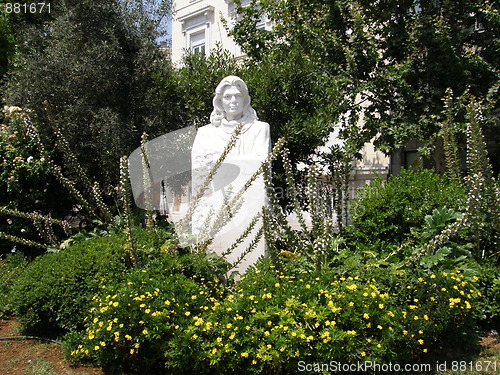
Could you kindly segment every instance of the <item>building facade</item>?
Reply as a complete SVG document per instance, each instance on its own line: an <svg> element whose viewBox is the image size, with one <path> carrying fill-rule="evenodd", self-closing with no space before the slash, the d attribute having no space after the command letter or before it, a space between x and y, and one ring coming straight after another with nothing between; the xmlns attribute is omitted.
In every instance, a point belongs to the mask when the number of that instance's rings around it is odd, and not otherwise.
<svg viewBox="0 0 500 375"><path fill-rule="evenodd" d="M244 56L240 49L228 34L225 25L230 27L235 18L235 5L233 0L176 0L173 4L172 33L172 59L175 63L179 63L187 50L208 55L213 48L218 44L231 53L236 57ZM264 16L258 26L263 29L270 29L272 26L271 22ZM251 0L243 0L242 5L249 4Z"/></svg>

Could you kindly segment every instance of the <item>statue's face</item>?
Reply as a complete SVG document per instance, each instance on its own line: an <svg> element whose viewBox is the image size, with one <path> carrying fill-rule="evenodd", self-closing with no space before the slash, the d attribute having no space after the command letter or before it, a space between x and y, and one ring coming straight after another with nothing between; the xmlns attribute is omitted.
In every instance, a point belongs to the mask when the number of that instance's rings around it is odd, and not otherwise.
<svg viewBox="0 0 500 375"><path fill-rule="evenodd" d="M244 95L237 86L228 86L225 90L222 96L222 105L225 112L227 120L232 121L241 118L244 110Z"/></svg>

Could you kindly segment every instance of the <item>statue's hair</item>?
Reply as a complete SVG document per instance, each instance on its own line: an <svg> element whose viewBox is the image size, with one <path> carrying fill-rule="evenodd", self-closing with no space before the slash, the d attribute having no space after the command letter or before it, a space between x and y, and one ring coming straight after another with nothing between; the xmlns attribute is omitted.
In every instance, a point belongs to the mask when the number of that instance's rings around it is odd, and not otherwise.
<svg viewBox="0 0 500 375"><path fill-rule="evenodd" d="M244 81L240 78L236 76L227 76L220 82L215 91L215 95L213 99L213 104L214 108L211 114L210 119L211 123L215 126L219 126L226 115L222 105L222 99L224 92L228 86L235 86L239 88L244 97L243 112L243 117L248 117L247 122L252 122L258 119L255 110L250 106L251 98L250 98L247 86Z"/></svg>

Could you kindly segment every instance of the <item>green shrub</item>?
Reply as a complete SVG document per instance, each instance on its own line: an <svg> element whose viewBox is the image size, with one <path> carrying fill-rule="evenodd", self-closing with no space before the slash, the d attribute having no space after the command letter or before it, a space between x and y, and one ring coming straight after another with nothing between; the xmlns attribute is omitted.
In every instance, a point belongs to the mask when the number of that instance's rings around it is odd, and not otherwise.
<svg viewBox="0 0 500 375"><path fill-rule="evenodd" d="M73 359L91 359L112 373L120 373L124 370L150 373L163 367L166 360L164 353L173 349L170 347L174 336L179 334L189 325L193 316L197 316L222 294L222 290L218 290L220 273L226 269L224 264L212 257L201 254L188 254L183 256L165 255L150 262L145 268L132 271L122 280L110 281L106 284L101 285L101 291L91 300L90 314L86 319L86 332L71 332L66 338L70 353Z"/></svg>
<svg viewBox="0 0 500 375"><path fill-rule="evenodd" d="M16 252L12 254L7 254L4 258L0 257L0 317L8 314L12 312L11 293L12 285L27 266L27 261L21 252Z"/></svg>
<svg viewBox="0 0 500 375"><path fill-rule="evenodd" d="M480 320L481 324L490 327L497 327L500 322L500 271L495 261L491 261L482 263L480 281L478 287L482 294L479 305L478 312L478 319Z"/></svg>
<svg viewBox="0 0 500 375"><path fill-rule="evenodd" d="M225 294L213 293L194 277L187 279L184 275L149 269L132 274L126 283L105 285L93 302L85 333L69 337L72 358L94 360L101 364L114 364L111 373L126 369L155 370L165 374L228 374L241 373L276 374L297 372L301 360L311 363L329 363L332 359L345 363L362 360L405 364L431 360L433 354L440 354L444 348L452 349L473 341L473 309L477 293L474 286L459 273L438 273L420 277L406 273L407 277L374 279L368 274L362 277L338 277L332 269L308 272L280 271L264 259L257 268L251 270Z"/></svg>
<svg viewBox="0 0 500 375"><path fill-rule="evenodd" d="M418 237L418 233L425 224L425 217L437 208L447 207L456 211L464 211L466 197L464 188L458 184L449 180L444 176L440 176L429 170L414 171L410 170L403 170L399 176L392 176L386 181L378 179L360 191L352 206L351 215L352 223L350 227L352 240L358 248L383 252L389 252L404 241L410 238Z"/></svg>
<svg viewBox="0 0 500 375"><path fill-rule="evenodd" d="M81 329L89 301L94 293L98 290L101 280L114 277L125 270L126 262L124 255L125 238L119 234L80 242L57 253L48 253L35 259L17 279L12 288L12 302L15 315L19 318L25 331L32 333L42 333L48 335L53 335L59 333L63 330Z"/></svg>

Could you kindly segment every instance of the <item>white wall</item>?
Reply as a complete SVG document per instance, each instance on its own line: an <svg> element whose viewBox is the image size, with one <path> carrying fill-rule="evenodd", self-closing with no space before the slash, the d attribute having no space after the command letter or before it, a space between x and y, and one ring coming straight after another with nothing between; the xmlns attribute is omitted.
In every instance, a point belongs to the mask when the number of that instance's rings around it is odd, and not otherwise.
<svg viewBox="0 0 500 375"><path fill-rule="evenodd" d="M203 52L208 55L219 41L225 49L237 56L241 55L239 49L228 35L223 23L223 18L231 23L231 14L234 8L233 2L228 0L178 0L174 2L174 9L172 23L172 59L174 63L179 63L186 49L197 48L193 44L193 40L198 40L198 45L203 37L205 47Z"/></svg>

